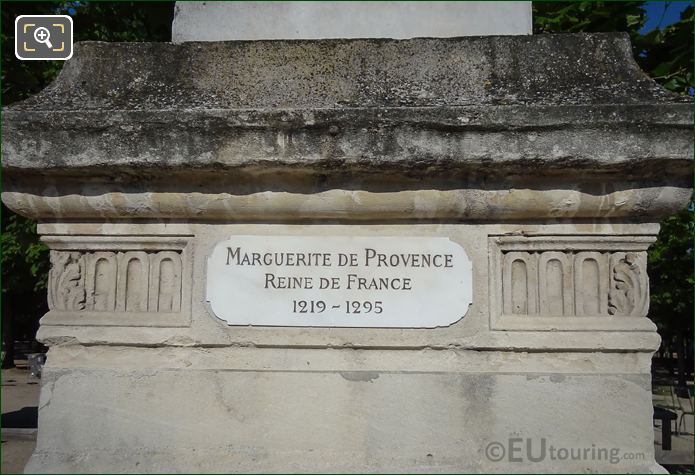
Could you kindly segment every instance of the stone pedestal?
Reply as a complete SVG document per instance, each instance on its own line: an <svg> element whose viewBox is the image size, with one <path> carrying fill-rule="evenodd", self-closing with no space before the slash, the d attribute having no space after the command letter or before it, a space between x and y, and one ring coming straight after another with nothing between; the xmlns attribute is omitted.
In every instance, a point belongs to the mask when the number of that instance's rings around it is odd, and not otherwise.
<svg viewBox="0 0 695 475"><path fill-rule="evenodd" d="M42 320L38 338L50 347L42 383L37 447L27 468L28 472L136 471L625 472L663 471L654 460L649 361L660 340L648 315L647 249L657 234L659 220L686 205L692 189L692 104L662 90L635 66L626 35L595 34L443 39L284 41L164 44L80 43L57 81L40 94L4 111L4 202L16 212L39 219L39 233L51 249L52 268L48 286L50 311ZM254 236L262 246L288 235L336 239L392 237L448 240L463 249L471 263L471 302L454 324L432 328L398 327L364 327L300 326L228 325L208 303L208 260L218 244L238 236ZM253 302L230 312L254 320ZM435 305L414 315L423 322L441 309ZM375 292L369 298L392 299L392 294Z"/></svg>

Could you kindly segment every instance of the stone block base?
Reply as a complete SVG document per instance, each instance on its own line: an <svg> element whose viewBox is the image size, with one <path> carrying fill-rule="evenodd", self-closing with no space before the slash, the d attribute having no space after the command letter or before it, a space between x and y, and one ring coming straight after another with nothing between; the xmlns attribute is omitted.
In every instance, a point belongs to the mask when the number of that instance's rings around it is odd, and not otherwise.
<svg viewBox="0 0 695 475"><path fill-rule="evenodd" d="M649 355L612 353L535 353L490 351L227 348L163 348L87 347L75 345L51 347L42 386L38 446L26 469L30 472L483 472L663 472L653 459Z"/></svg>

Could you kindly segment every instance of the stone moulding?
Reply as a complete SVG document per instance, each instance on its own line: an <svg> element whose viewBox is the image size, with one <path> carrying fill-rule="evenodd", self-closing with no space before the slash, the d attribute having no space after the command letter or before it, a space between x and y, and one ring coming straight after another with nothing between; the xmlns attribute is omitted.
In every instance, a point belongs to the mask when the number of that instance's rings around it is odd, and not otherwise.
<svg viewBox="0 0 695 475"><path fill-rule="evenodd" d="M133 184L123 186L117 191L112 191L114 185L104 186L90 196L86 190L65 189L64 194L46 196L39 190L26 189L15 191L20 184L8 185L2 195L5 203L21 214L41 219L107 219L111 221L143 218L158 220L184 219L193 221L244 222L276 222L322 220L340 220L352 222L385 221L396 222L419 220L469 220L492 221L558 219L573 220L608 219L656 219L674 212L685 204L691 194L687 185L640 188L591 192L592 184L567 184L556 190L533 189L539 184L521 182L518 187L501 190L489 190L472 187L452 190L431 189L377 192L339 189L321 191L315 188L299 192L264 191L246 194L237 194L228 192L158 191L144 192L140 189L132 189ZM211 185L204 177L192 173L188 183L205 188ZM530 176L530 182L538 176Z"/></svg>
<svg viewBox="0 0 695 475"><path fill-rule="evenodd" d="M440 39L280 41L163 44L77 43L74 56L53 84L38 95L3 111L3 201L15 211L41 219L166 219L229 222L279 222L308 220L381 221L434 220L657 219L682 207L690 197L693 144L691 103L656 86L634 63L627 36L612 33Z"/></svg>
<svg viewBox="0 0 695 475"><path fill-rule="evenodd" d="M50 310L41 320L41 325L139 326L188 326L190 319L190 286L191 262L187 248L189 239L185 237L105 237L83 236L54 236L48 235L41 238L50 247L51 265L48 281L48 301Z"/></svg>

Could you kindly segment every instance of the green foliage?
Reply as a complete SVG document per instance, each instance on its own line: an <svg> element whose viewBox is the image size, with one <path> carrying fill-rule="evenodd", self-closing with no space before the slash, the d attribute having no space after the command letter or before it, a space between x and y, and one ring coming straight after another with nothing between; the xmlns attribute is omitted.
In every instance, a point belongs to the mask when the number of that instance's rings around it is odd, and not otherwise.
<svg viewBox="0 0 695 475"><path fill-rule="evenodd" d="M680 21L661 29L655 29L645 34L638 32L645 24L646 16L642 6L645 2L607 2L584 1L580 2L533 2L533 33L576 32L605 32L622 31L628 33L632 42L634 55L640 67L665 88L678 93L687 94L695 84L693 76L693 5L689 6L682 12Z"/></svg>
<svg viewBox="0 0 695 475"><path fill-rule="evenodd" d="M644 35L637 35L633 40L634 47L639 51L638 62L647 73L664 87L672 91L683 94L692 93L692 89L695 85L693 73L693 5L683 11L679 22L670 25L663 29L655 29Z"/></svg>
<svg viewBox="0 0 695 475"><path fill-rule="evenodd" d="M620 2L583 1L579 2L533 2L533 30L534 34L543 33L609 32L616 31L637 32L644 24L646 20L646 13L641 7L644 2Z"/></svg>
<svg viewBox="0 0 695 475"><path fill-rule="evenodd" d="M27 61L21 61L16 58L14 52L14 19L21 14L30 14L34 15L47 14L55 14L58 3L34 4L18 4L2 2L2 28L0 32L0 41L2 49L2 73L0 79L2 83L2 104L6 105L25 98L43 89L57 74L61 66L61 62Z"/></svg>
<svg viewBox="0 0 695 475"><path fill-rule="evenodd" d="M173 2L72 2L44 2L28 3L2 2L2 30L0 34L2 45L2 100L4 105L23 99L41 90L56 77L63 65L63 61L21 61L14 56L14 21L17 16L23 14L70 14L73 18L74 41L90 40L95 41L129 42L140 41L169 41L171 37L171 23L173 19Z"/></svg>
<svg viewBox="0 0 695 475"><path fill-rule="evenodd" d="M693 274L693 246L692 237L695 223L691 205L689 209L684 210L668 218L661 223L661 229L658 240L650 247L649 256L650 292L651 292L650 315L656 322L662 332L666 334L673 334L681 332L691 336L693 329L693 285L695 281Z"/></svg>
<svg viewBox="0 0 695 475"><path fill-rule="evenodd" d="M0 237L0 243L2 251L0 258L3 274L3 294L9 289L30 289L34 291L42 291L46 286L47 274L49 269L48 262L48 250L46 246L37 240L35 222L14 214L10 214Z"/></svg>

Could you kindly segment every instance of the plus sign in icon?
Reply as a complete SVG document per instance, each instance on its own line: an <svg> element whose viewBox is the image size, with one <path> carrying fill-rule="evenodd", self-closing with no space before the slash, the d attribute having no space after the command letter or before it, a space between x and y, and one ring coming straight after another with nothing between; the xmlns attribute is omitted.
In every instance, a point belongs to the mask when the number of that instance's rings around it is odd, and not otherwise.
<svg viewBox="0 0 695 475"><path fill-rule="evenodd" d="M68 60L73 54L73 25L72 18L67 15L19 15L15 21L15 53L17 58L21 60Z"/></svg>

